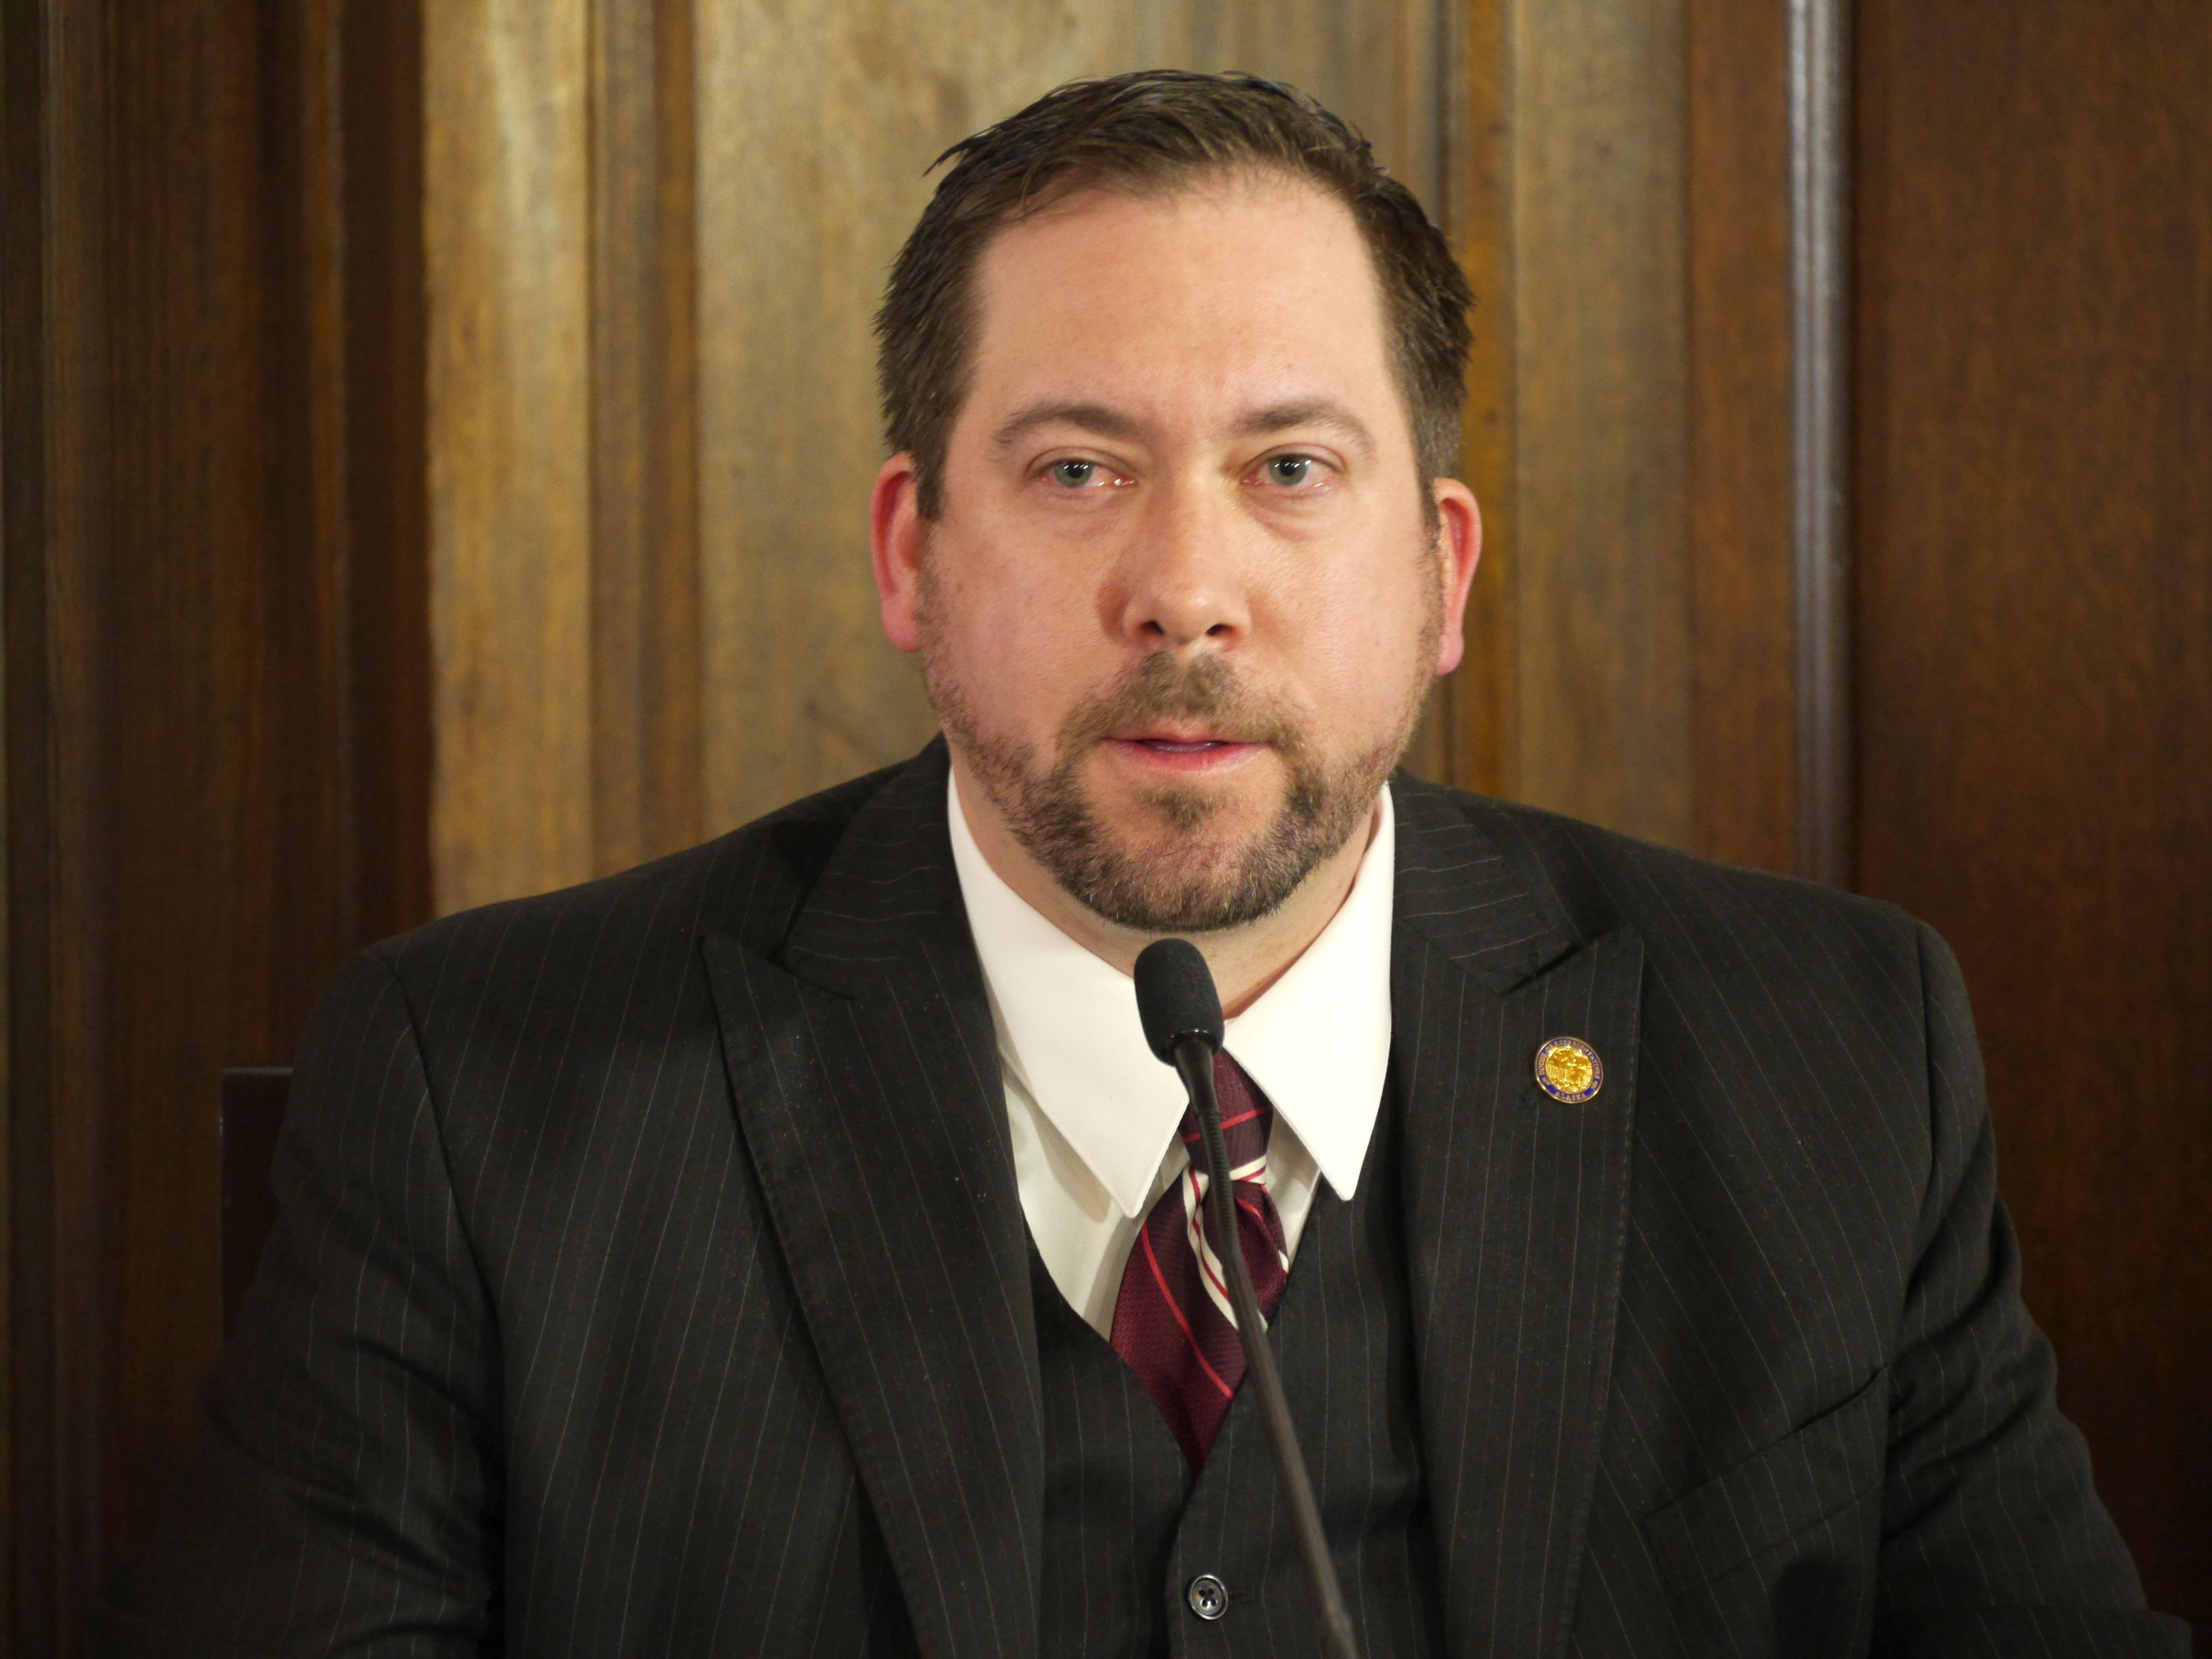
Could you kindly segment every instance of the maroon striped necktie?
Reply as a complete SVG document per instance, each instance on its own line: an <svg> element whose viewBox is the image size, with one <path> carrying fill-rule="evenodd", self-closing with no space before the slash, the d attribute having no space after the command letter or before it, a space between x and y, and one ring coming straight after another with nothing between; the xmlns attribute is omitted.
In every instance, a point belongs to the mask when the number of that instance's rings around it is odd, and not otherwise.
<svg viewBox="0 0 2212 1659"><path fill-rule="evenodd" d="M1153 1205L1131 1249L1115 1311L1110 1343L1144 1384L1194 1471L1202 1465L1245 1368L1224 1271L1200 1224L1208 1182L1202 1139L1194 1114L1187 1109L1179 1131L1191 1165ZM1264 1181L1273 1108L1232 1057L1222 1051L1215 1056L1214 1076L1238 1217L1239 1237L1263 1320L1271 1320L1284 1290L1289 1265L1283 1228Z"/></svg>

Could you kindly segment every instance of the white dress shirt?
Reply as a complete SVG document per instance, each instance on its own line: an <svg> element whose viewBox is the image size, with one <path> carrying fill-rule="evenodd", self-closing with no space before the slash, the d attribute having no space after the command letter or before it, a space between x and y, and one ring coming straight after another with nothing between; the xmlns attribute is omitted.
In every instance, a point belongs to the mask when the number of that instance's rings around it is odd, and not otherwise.
<svg viewBox="0 0 2212 1659"><path fill-rule="evenodd" d="M1127 1252L1153 1200L1180 1176L1188 1160L1176 1133L1187 1103L1179 1077L1152 1055L1140 1029L1132 979L1072 939L1008 886L989 866L969 829L956 779L948 783L948 820L958 878L989 995L1002 1066L1019 1195L1033 1239L1059 1290L1089 1324L1109 1337ZM1226 1025L1225 1046L1275 1107L1266 1178L1293 1256L1320 1177L1342 1198L1354 1193L1382 1100L1391 1036L1389 968L1395 866L1394 812L1387 787L1351 892L1320 935L1265 993Z"/></svg>

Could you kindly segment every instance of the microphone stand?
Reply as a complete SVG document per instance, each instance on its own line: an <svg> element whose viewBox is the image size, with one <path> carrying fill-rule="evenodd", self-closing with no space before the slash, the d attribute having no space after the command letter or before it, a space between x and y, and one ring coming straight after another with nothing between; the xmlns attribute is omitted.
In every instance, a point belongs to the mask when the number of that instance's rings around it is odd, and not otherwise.
<svg viewBox="0 0 2212 1659"><path fill-rule="evenodd" d="M1187 1035L1176 1041L1171 1054L1200 1125L1209 1177L1207 1200L1216 1253L1224 1266L1249 1376L1255 1386L1272 1460L1291 1510L1292 1524L1317 1604L1326 1652L1334 1659L1359 1659L1352 1631L1280 1379L1265 1331L1240 1239L1235 1200L1213 1078L1213 1046L1201 1035Z"/></svg>

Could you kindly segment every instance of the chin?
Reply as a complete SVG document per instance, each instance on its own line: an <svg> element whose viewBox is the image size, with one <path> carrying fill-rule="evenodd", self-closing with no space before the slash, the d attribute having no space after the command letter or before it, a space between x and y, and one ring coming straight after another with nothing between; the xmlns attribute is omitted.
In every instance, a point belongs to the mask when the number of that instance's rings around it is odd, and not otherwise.
<svg viewBox="0 0 2212 1659"><path fill-rule="evenodd" d="M1236 867L1266 834L1265 821L1231 824L1213 813L1195 820L1170 818L1150 812L1142 825L1107 824L1104 838L1124 860L1158 870L1166 877L1200 878L1209 872L1227 872Z"/></svg>
<svg viewBox="0 0 2212 1659"><path fill-rule="evenodd" d="M1181 848L1197 854L1201 848L1214 848L1231 856L1262 836L1284 810L1285 789L1281 781L1240 778L1152 786L1127 793L1124 802L1102 801L1098 810L1103 826L1125 842L1145 843L1164 857Z"/></svg>
<svg viewBox="0 0 2212 1659"><path fill-rule="evenodd" d="M1152 934L1210 933L1255 921L1279 907L1328 849L1285 832L1284 791L1255 792L1266 799L1226 801L1219 789L1178 787L1170 790L1149 790L1116 811L1094 800L1084 838L1031 848L1044 857L1064 888L1101 918L1135 931Z"/></svg>

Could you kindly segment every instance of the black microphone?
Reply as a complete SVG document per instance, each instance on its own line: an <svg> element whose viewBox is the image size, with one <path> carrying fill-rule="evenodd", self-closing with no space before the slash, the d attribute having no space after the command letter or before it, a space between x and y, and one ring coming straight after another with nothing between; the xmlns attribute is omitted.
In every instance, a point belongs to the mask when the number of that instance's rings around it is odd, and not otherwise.
<svg viewBox="0 0 2212 1659"><path fill-rule="evenodd" d="M1186 939L1164 938L1146 948L1133 964L1136 996L1146 1041L1158 1058L1178 1070L1200 1127L1209 1176L1208 1200L1215 1253L1226 1270L1239 1334L1273 1462L1316 1598L1327 1651L1336 1659L1358 1659L1351 1624L1239 1239L1232 1186L1214 1085L1213 1059L1224 1039L1224 1024L1216 988L1203 955Z"/></svg>

